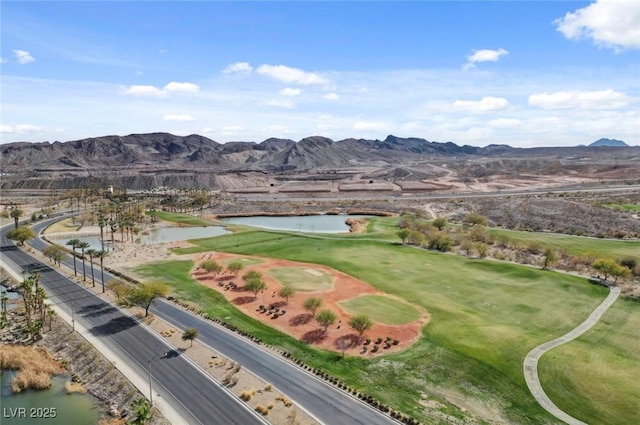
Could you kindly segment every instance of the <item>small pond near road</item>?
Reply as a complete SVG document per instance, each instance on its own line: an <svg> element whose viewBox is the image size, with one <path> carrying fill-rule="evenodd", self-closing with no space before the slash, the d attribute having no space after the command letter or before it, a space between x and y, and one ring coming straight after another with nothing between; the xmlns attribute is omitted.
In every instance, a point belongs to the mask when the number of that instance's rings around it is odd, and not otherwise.
<svg viewBox="0 0 640 425"><path fill-rule="evenodd" d="M236 224L275 230L299 231L311 233L315 232L320 233L340 233L349 231L349 226L344 222L349 218L366 218L371 217L364 215L310 215L306 216L263 216L241 217L231 217L220 220L230 224Z"/></svg>

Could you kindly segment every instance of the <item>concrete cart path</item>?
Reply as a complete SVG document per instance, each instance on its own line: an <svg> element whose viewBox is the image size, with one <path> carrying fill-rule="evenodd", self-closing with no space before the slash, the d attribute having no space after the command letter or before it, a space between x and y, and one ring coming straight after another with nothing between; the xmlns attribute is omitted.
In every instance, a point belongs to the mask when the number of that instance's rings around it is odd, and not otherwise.
<svg viewBox="0 0 640 425"><path fill-rule="evenodd" d="M527 385L530 391L538 403L547 411L557 418L570 425L587 425L587 424L569 415L557 407L549 398L544 391L540 382L538 374L538 361L544 354L552 349L569 342L580 336L597 324L603 315L617 299L620 293L619 287L609 286L610 292L606 299L599 305L583 323L566 334L558 338L540 345L531 350L524 359L524 374Z"/></svg>

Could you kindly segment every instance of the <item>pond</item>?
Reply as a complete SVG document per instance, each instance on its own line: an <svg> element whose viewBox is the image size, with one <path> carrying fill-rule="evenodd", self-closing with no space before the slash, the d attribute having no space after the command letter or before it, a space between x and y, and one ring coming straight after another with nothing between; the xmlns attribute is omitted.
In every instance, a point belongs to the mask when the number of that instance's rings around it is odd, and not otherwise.
<svg viewBox="0 0 640 425"><path fill-rule="evenodd" d="M349 231L349 226L344 222L349 218L366 218L371 217L364 215L311 215L307 216L279 216L275 217L271 216L231 217L222 219L223 222L275 230L299 231L311 233L315 232L320 233L340 233Z"/></svg>
<svg viewBox="0 0 640 425"><path fill-rule="evenodd" d="M167 227L152 229L147 232L139 234L137 238L141 244L153 244L187 240L191 239L204 238L223 235L231 233L221 226L208 226L204 227ZM100 250L101 246L99 237L93 236L87 236L75 238L83 242L89 242L90 248ZM59 245L67 247L66 244L70 239L55 241ZM109 251L110 239L105 239L105 250Z"/></svg>
<svg viewBox="0 0 640 425"><path fill-rule="evenodd" d="M102 248L99 236L83 236L75 238L82 242L86 242L90 244L89 248L86 248L85 251L88 249L101 250ZM70 239L55 240L51 239L51 241L66 248L71 249L71 246L66 245L68 241L74 238L68 238ZM107 237L105 240L104 248L107 252L111 252L111 242ZM76 249L77 252L80 252L80 249Z"/></svg>
<svg viewBox="0 0 640 425"><path fill-rule="evenodd" d="M54 425L58 424L91 425L97 424L102 413L98 405L99 401L90 395L67 394L64 384L69 378L64 376L53 376L51 388L44 390L25 390L19 393L13 393L11 389L11 381L17 372L13 371L2 370L0 374L0 397L2 409L0 409L0 424L5 425L36 425L41 424ZM48 413L50 417L46 418L41 417Z"/></svg>
<svg viewBox="0 0 640 425"><path fill-rule="evenodd" d="M218 236L231 233L221 226L208 226L204 227L165 227L151 230L146 234L140 234L139 237L142 244L151 244L168 242L181 241L192 239L203 238Z"/></svg>

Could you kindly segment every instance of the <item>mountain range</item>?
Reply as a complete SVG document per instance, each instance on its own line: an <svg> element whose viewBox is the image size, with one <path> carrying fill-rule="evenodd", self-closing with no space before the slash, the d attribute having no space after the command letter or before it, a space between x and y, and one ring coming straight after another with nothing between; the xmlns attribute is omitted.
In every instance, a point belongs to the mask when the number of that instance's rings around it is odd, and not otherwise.
<svg viewBox="0 0 640 425"><path fill-rule="evenodd" d="M297 142L289 139L270 138L261 142L229 142L222 144L200 135L178 136L166 133L151 133L122 136L113 135L66 142L40 143L19 142L0 145L2 177L0 187L44 187L55 184L66 187L93 182L117 181L123 184L137 176L146 176L143 182L139 177L132 185L138 187L151 187L155 185L194 184L212 187L227 187L230 183L221 181L225 175L247 174L270 176L281 174L323 174L347 170L377 170L390 181L397 177L418 179L428 177L429 173L421 170L451 162L451 167L467 167L470 161L479 164L491 173L541 169L537 172L558 166L567 158L591 158L622 154L621 149L631 150L622 156L626 160L640 157L640 147L615 148L611 147L559 147L519 148L492 144L485 147L461 146L451 142L440 143L414 137L402 138L390 135L383 140L347 139L336 141L320 136L307 137ZM196 182L176 180L176 174L197 176ZM552 161L539 162L539 158L556 158Z"/></svg>

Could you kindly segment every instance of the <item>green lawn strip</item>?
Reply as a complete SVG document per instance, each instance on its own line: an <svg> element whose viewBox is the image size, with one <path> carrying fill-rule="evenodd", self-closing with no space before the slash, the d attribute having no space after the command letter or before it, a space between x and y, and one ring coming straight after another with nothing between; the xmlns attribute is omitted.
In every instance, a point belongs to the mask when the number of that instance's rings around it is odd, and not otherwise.
<svg viewBox="0 0 640 425"><path fill-rule="evenodd" d="M553 350L543 356L539 363L539 370L542 386L556 405L571 415L588 423L619 425L630 425L637 424L640 410L640 340L637 335L640 325L639 303L625 299L620 299L607 311L599 323L586 333L574 341Z"/></svg>
<svg viewBox="0 0 640 425"><path fill-rule="evenodd" d="M155 216L160 219L165 221L187 226L210 226L215 224L210 221L206 220L187 214L181 214L162 211L156 211ZM153 214L147 211L146 215L151 215Z"/></svg>
<svg viewBox="0 0 640 425"><path fill-rule="evenodd" d="M517 265L486 260L474 260L452 255L435 254L419 249L377 241L321 239L310 239L300 235L256 231L235 235L227 235L208 240L207 249L232 252L240 254L266 256L328 265L365 281L382 291L392 294L423 307L432 314L432 322L428 325L422 342L439 346L459 362L459 356L466 358L467 369L459 371L465 382L478 382L478 371L491 370L495 379L487 391L499 391L495 396L526 409L521 413L527 417L541 413L528 392L522 374L522 362L527 352L536 345L563 334L582 322L606 295L606 288L588 284L586 279ZM410 391L411 383L395 382L404 391ZM512 394L524 394L525 400L512 400ZM446 369L459 367L458 363L440 365ZM414 353L413 347L406 352Z"/></svg>
<svg viewBox="0 0 640 425"><path fill-rule="evenodd" d="M640 212L640 204L604 204L604 206L618 210L625 211L629 211Z"/></svg>
<svg viewBox="0 0 640 425"><path fill-rule="evenodd" d="M227 259L221 262L227 265L234 262L239 261L242 265L246 267L247 266L264 263L264 261L259 259L251 258L230 258L232 259Z"/></svg>
<svg viewBox="0 0 640 425"><path fill-rule="evenodd" d="M515 239L526 242L537 241L544 245L564 250L570 254L575 255L581 255L589 253L601 254L601 256L617 258L632 257L637 257L640 250L640 241L636 240L615 240L547 233L538 233L489 228L487 230L494 235L503 234Z"/></svg>
<svg viewBox="0 0 640 425"><path fill-rule="evenodd" d="M316 269L312 269L314 273L308 271L301 267L282 267L270 269L267 273L275 278L284 285L289 285L299 291L319 291L331 288L333 280L331 275L322 270Z"/></svg>
<svg viewBox="0 0 640 425"><path fill-rule="evenodd" d="M399 325L412 322L420 318L420 312L415 308L407 303L396 300L387 296L375 295L363 295L339 302L340 307L353 315L362 314L369 316L375 322L391 325Z"/></svg>

